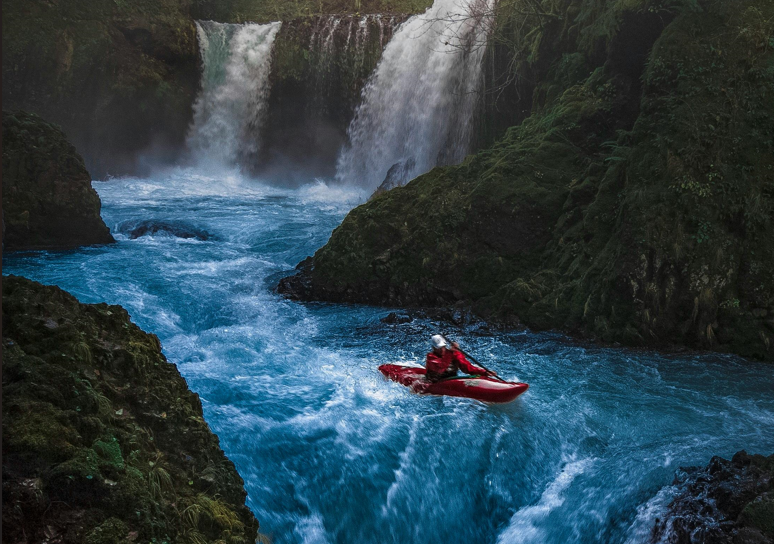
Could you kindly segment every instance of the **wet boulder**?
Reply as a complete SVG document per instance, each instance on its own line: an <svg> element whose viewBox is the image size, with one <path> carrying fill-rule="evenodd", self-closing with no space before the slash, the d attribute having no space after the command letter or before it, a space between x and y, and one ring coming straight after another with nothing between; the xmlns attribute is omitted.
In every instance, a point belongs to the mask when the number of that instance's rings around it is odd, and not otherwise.
<svg viewBox="0 0 774 544"><path fill-rule="evenodd" d="M276 288L276 292L292 300L304 301L312 299L312 286L311 282L312 262L312 257L307 257L296 266L296 270L293 274L281 279Z"/></svg>
<svg viewBox="0 0 774 544"><path fill-rule="evenodd" d="M412 321L412 317L407 314L403 313L390 312L388 315L380 319L381 323L392 324L403 324L408 323Z"/></svg>
<svg viewBox="0 0 774 544"><path fill-rule="evenodd" d="M393 188L404 185L410 180L410 176L415 167L415 161L412 156L404 161L397 162L391 166L382 182L370 198L373 198Z"/></svg>
<svg viewBox="0 0 774 544"><path fill-rule="evenodd" d="M774 540L774 456L750 455L740 450L730 461L717 456L712 458L707 466L683 468L678 471L674 484L680 491L668 507L666 515L657 520L652 533L652 542L673 542L677 543L710 542L716 544L771 544Z"/></svg>
<svg viewBox="0 0 774 544"><path fill-rule="evenodd" d="M205 241L211 239L211 235L206 231L182 221L174 221L152 220L154 219L137 222L127 222L122 224L119 228L120 231L126 234L132 239L136 239L143 236L165 235L185 239L195 239Z"/></svg>

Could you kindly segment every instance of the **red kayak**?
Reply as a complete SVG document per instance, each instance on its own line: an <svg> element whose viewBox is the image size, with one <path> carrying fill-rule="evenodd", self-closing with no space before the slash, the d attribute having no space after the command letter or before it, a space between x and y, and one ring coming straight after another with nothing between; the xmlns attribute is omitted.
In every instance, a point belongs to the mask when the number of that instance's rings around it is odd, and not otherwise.
<svg viewBox="0 0 774 544"><path fill-rule="evenodd" d="M380 365L379 369L386 377L403 385L410 387L414 392L422 394L443 395L470 398L489 403L507 403L512 401L528 389L529 384L518 382L506 382L495 378L480 376L473 377L465 376L444 379L437 382L430 382L425 377L426 369L422 367L407 366L391 364Z"/></svg>

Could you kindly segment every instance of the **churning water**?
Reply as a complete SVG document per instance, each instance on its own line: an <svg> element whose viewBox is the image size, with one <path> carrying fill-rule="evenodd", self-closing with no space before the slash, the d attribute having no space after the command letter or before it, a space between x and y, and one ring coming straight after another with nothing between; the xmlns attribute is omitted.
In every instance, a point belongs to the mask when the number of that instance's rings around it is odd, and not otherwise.
<svg viewBox="0 0 774 544"><path fill-rule="evenodd" d="M402 183L437 166L459 162L468 154L474 119L474 113L482 80L482 61L491 20L491 0L436 0L424 14L414 16L400 26L386 47L379 65L364 89L362 101L348 130L349 144L341 151L337 166L336 180L373 190L383 181L392 166L399 165L404 172Z"/></svg>
<svg viewBox="0 0 774 544"><path fill-rule="evenodd" d="M348 209L363 196L314 184L293 191L270 188L235 177L209 178L182 169L161 179L125 179L95 184L103 203L103 215L119 243L73 251L6 254L3 271L62 286L85 302L107 301L125 306L139 326L160 336L166 354L202 398L206 419L245 480L250 507L276 543L641 543L668 501L674 472L680 465L705 464L712 455L730 456L739 449L764 453L774 452L774 373L769 365L709 354L670 355L577 345L554 334L502 333L475 325L463 330L421 319L394 326L379 322L389 309L335 304L300 304L284 300L271 291L279 276L322 245ZM440 330L456 338L485 365L531 384L529 391L512 404L494 407L463 399L415 396L399 385L384 380L376 370L379 363L420 361L427 349L429 335ZM129 234L140 223L165 225L133 239Z"/></svg>

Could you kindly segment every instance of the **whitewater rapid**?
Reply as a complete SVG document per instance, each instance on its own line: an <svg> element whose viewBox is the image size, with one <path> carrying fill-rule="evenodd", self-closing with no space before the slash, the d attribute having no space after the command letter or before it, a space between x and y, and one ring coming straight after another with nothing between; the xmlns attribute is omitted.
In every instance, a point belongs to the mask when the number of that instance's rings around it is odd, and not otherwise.
<svg viewBox="0 0 774 544"><path fill-rule="evenodd" d="M764 453L774 452L774 374L768 365L712 354L672 355L581 345L555 334L497 331L479 323L462 328L425 319L390 326L380 321L391 309L349 305L300 304L282 299L272 291L278 279L322 245L350 208L368 195L315 182L294 191L271 188L235 175L209 177L192 170L177 170L152 179L119 179L94 184L103 202L103 215L118 243L64 252L27 252L4 255L4 273L22 275L69 290L83 301L122 304L142 328L160 336L164 351L202 400L206 419L245 481L249 505L275 543L528 543L644 542L668 500L675 470L682 465L706 464L712 455L730 456L739 449ZM489 406L465 399L420 397L381 377L375 368L385 362L418 362L426 351L430 334L441 331L457 339L483 363L505 376L530 382L530 390L513 404ZM209 234L207 241L161 234L130 239L129 229L139 221L156 221Z"/></svg>

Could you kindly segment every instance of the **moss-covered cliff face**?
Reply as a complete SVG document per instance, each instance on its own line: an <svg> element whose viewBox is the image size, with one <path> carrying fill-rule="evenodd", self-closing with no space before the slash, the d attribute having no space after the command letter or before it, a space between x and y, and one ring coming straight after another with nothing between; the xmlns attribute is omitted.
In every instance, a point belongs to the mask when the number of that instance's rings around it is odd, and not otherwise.
<svg viewBox="0 0 774 544"><path fill-rule="evenodd" d="M181 146L191 117L191 105L198 88L198 53L195 28L188 0L99 0L56 2L41 0L9 0L3 3L3 108L30 110L60 125L87 160L87 165L94 176L136 171L142 166L142 160L171 159Z"/></svg>
<svg viewBox="0 0 774 544"><path fill-rule="evenodd" d="M245 505L243 482L203 419L200 398L190 391L174 365L161 354L158 338L139 329L120 306L81 304L65 291L16 277L3 277L3 540L9 542L55 542L85 544L116 544L121 542L192 543L211 542L252 544L256 540L258 523Z"/></svg>
<svg viewBox="0 0 774 544"><path fill-rule="evenodd" d="M356 14L407 14L420 13L432 4L432 0L295 0L291 1L281 0L192 0L191 12L194 18L198 19L237 23L246 22L266 23L272 21L281 21L327 14L351 15Z"/></svg>
<svg viewBox="0 0 774 544"><path fill-rule="evenodd" d="M538 328L556 328L608 341L653 346L679 344L774 360L774 242L774 4L764 0L746 0L732 4L715 0L682 4L648 1L598 3L585 0L545 2L540 11L503 22L521 30L512 34L515 67L533 79L530 116L492 147L455 167L439 168L352 211L294 283L301 296L331 300L414 305L437 305L464 301L486 316Z"/></svg>
<svg viewBox="0 0 774 544"><path fill-rule="evenodd" d="M65 249L85 245L110 243L114 241L100 214L101 203L81 157L59 128L50 124L34 114L2 111L2 132L3 248L8 250L29 249Z"/></svg>

